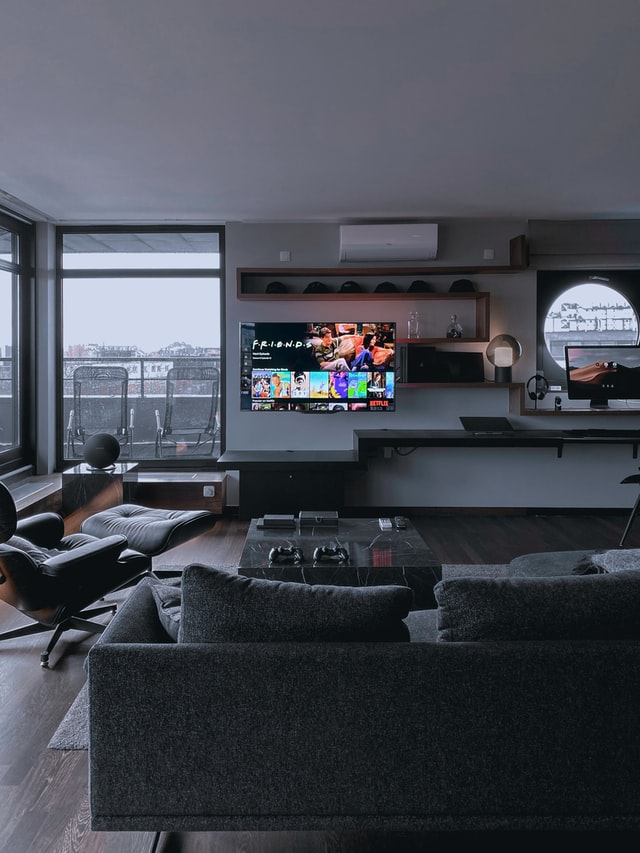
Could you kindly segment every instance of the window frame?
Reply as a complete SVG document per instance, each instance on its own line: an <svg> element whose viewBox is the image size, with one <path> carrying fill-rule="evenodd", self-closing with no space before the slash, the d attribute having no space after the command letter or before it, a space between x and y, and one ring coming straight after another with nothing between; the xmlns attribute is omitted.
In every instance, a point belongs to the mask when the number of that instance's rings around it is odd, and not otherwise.
<svg viewBox="0 0 640 853"><path fill-rule="evenodd" d="M225 448L225 331L226 327L225 282L225 226L185 225L121 225L105 226L89 225L57 226L55 235L56 257L56 274L55 278L57 314L56 331L56 382L57 392L56 469L61 470L73 466L73 462L65 456L64 390L63 313L63 280L71 278L93 279L118 278L136 279L155 278L201 278L214 276L220 280L220 390L219 416L220 422L219 442L221 455ZM64 236L71 234L146 234L194 233L217 234L218 240L219 268L206 267L202 268L100 268L64 269L63 264ZM139 470L174 470L215 469L217 465L217 456L191 456L180 459L160 458L134 460Z"/></svg>
<svg viewBox="0 0 640 853"><path fill-rule="evenodd" d="M9 212L0 209L0 226L16 235L18 239L17 261L0 261L0 268L16 277L12 298L18 297L17 306L13 305L12 336L11 345L15 348L15 336L17 332L18 372L18 434L18 443L7 450L0 449L0 475L7 475L19 469L35 464L36 409L35 398L35 382L36 368L35 359L29 357L35 348L35 317L33 312L35 303L35 223L16 217Z"/></svg>

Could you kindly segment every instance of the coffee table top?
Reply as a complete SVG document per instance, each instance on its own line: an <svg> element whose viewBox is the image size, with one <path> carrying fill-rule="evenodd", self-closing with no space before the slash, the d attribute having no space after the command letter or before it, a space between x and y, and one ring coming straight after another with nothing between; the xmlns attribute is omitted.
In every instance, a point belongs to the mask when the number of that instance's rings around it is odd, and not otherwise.
<svg viewBox="0 0 640 853"><path fill-rule="evenodd" d="M260 569L275 565L269 558L272 547L297 548L302 551L303 559L296 562L300 566L337 565L348 565L360 567L422 567L439 566L437 559L410 522L406 521L406 528L381 531L377 518L340 518L337 525L319 525L301 528L297 521L295 528L257 528L257 519L251 520L244 547L239 564L239 569ZM348 561L331 558L314 560L314 553L317 547L323 546L331 549L344 548L348 555ZM293 564L294 560L285 558L274 562L279 565Z"/></svg>

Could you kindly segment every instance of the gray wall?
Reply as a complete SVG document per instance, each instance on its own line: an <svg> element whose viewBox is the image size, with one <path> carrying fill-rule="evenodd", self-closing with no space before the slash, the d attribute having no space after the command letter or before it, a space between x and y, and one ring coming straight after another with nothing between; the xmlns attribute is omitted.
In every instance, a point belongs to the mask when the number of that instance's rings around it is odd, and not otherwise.
<svg viewBox="0 0 640 853"><path fill-rule="evenodd" d="M366 317L393 320L404 330L410 309L425 310L425 304L411 300L327 302L237 300L236 292L236 267L341 267L347 279L350 265L338 262L339 230L338 224L230 224L226 228L227 289L226 296L226 347L227 360L226 449L351 449L353 429L406 428L459 428L458 415L508 415L517 428L640 427L640 415L615 419L605 415L522 416L509 410L509 394L501 389L444 390L399 389L396 412L389 415L364 414L330 417L288 413L257 414L239 411L239 322L257 320L306 320L321 307L324 314L344 317L346 321ZM408 456L374 459L366 473L348 476L347 501L353 505L409 507L630 507L637 496L634 487L620 486L620 479L638 468L630 449L590 446L568 448L560 460L552 449L420 449ZM491 291L491 335L510 333L521 342L524 354L512 372L514 382L525 382L535 372L536 274L533 268L517 274L473 276L479 290ZM440 224L438 260L428 266L507 264L509 238L528 232L527 221L458 221ZM431 278L437 289L446 291L457 275ZM237 503L237 475L230 475L228 503ZM494 248L495 260L483 262L483 249ZM281 250L291 251L291 263L281 263L279 259ZM483 344L460 344L461 349L484 350ZM540 406L553 407L553 395L549 395ZM485 376L490 377L493 370L485 359ZM326 488L320 481L309 488Z"/></svg>

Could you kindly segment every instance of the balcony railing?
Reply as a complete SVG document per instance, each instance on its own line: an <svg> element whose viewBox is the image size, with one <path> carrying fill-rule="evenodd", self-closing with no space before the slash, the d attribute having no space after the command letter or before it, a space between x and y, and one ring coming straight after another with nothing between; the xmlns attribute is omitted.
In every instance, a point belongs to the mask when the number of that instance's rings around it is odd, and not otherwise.
<svg viewBox="0 0 640 853"><path fill-rule="evenodd" d="M156 439L157 431L156 410L162 422L164 415L168 372L172 367L197 365L213 367L220 371L220 358L207 355L206 357L188 356L165 357L81 358L64 358L63 363L63 419L66 434L74 404L74 372L79 366L124 367L128 372L126 425L132 436L132 440L122 441L121 460L140 461L157 457ZM94 423L102 417L104 421L102 429L106 432L113 432L120 422L119 400L109 396L109 386L100 387L100 382L96 381L91 390L91 397L94 403ZM216 458L220 452L220 399L216 404L217 422L213 446L210 440L200 446L186 443L180 445L180 450L165 448L162 454L163 459L179 458L183 459ZM208 388L191 385L187 393L179 392L183 402L192 409L193 422L200 422L210 407L210 394ZM64 460L75 461L83 455L81 446L70 447L65 439Z"/></svg>

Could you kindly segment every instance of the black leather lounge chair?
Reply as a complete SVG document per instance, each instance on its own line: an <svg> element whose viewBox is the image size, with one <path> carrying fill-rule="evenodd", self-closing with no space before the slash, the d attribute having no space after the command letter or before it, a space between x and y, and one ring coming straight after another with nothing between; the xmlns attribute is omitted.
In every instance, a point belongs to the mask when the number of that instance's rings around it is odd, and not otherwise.
<svg viewBox="0 0 640 853"><path fill-rule="evenodd" d="M10 491L0 482L0 599L34 620L28 625L0 634L0 641L53 630L54 634L40 658L42 667L48 667L50 654L63 632L72 629L101 634L105 626L90 619L94 616L117 610L114 603L90 606L107 595L150 573L151 561L149 557L128 548L127 538L119 534L100 539L82 532L65 536L63 518L54 512L41 513L18 521L15 503Z"/></svg>

